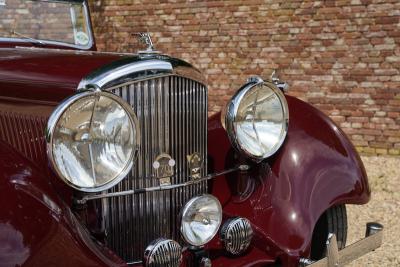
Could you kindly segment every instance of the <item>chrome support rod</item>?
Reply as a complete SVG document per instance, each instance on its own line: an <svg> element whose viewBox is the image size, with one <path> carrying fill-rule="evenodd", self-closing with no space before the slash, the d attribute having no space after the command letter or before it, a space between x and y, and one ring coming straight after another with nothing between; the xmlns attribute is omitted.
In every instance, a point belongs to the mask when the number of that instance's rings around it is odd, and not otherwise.
<svg viewBox="0 0 400 267"><path fill-rule="evenodd" d="M191 180L183 183L166 185L162 186L156 186L145 188L135 189L124 191L118 192L106 193L95 195L87 195L80 199L75 200L77 204L85 204L87 201L92 200L106 198L142 193L155 191L168 190L187 186L200 183L211 179L215 177L225 175L237 171L242 170L249 170L251 166L247 165L239 165L239 166L229 169L214 173L205 176L200 178Z"/></svg>

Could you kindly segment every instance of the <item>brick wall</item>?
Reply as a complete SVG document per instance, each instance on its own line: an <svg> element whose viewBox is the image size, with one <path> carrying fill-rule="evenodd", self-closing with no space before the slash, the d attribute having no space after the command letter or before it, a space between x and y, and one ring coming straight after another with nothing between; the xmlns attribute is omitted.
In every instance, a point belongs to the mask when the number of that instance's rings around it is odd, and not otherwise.
<svg viewBox="0 0 400 267"><path fill-rule="evenodd" d="M269 76L273 69L279 69L282 78L291 84L290 94L297 96L321 109L340 125L362 153L398 155L400 150L400 21L400 0L357 0L317 1L279 0L261 1L257 0L239 1L167 1L97 0L90 3L99 50L134 52L140 47L135 38L129 36L133 32L150 31L157 49L190 62L204 72L209 84L210 112L217 112L249 75Z"/></svg>

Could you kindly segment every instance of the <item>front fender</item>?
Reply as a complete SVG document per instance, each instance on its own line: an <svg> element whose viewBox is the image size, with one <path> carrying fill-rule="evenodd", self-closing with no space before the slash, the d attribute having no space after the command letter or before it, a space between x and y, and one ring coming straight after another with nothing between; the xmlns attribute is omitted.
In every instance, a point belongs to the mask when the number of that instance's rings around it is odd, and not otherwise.
<svg viewBox="0 0 400 267"><path fill-rule="evenodd" d="M95 244L88 234L80 224L67 206L59 198L49 182L33 164L4 143L0 142L0 237L0 266L121 266L125 264L118 258L99 244Z"/></svg>
<svg viewBox="0 0 400 267"><path fill-rule="evenodd" d="M251 221L260 241L254 245L269 255L280 258L288 267L297 265L299 256L308 256L313 229L319 217L330 207L341 203L352 204L363 204L369 201L370 195L366 172L362 163L353 146L344 133L324 114L310 105L294 97L286 96L289 108L290 117L288 133L283 145L275 155L264 162L254 166L250 178L258 181L253 193L246 201L237 201L233 188L237 187L237 180L229 177L222 177L214 181L212 185L212 191L221 201L226 216L244 216ZM234 153L225 131L221 126L219 114L209 119L209 142L208 146L212 168L218 170L224 169L228 165L235 164Z"/></svg>

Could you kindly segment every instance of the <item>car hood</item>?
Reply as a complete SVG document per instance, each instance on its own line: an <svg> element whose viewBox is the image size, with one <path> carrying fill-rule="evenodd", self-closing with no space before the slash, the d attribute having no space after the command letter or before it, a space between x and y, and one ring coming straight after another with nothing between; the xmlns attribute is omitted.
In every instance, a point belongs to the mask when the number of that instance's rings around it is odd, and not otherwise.
<svg viewBox="0 0 400 267"><path fill-rule="evenodd" d="M114 61L127 56L127 54L105 53L82 51L48 49L26 48L0 48L0 86L1 96L19 99L58 102L75 92L82 78L86 76L95 70Z"/></svg>

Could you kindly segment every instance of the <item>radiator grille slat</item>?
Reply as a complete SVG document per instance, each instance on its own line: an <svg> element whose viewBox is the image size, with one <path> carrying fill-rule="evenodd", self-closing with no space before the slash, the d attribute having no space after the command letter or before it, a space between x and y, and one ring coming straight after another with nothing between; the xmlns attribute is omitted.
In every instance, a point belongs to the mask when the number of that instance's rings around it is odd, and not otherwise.
<svg viewBox="0 0 400 267"><path fill-rule="evenodd" d="M35 164L41 169L47 168L45 145L45 134L44 129L47 122L47 118L34 115L5 111L0 109L0 140L7 143Z"/></svg>
<svg viewBox="0 0 400 267"><path fill-rule="evenodd" d="M119 184L109 191L113 192L159 185L158 179L148 178L154 174L152 165L156 157L162 153L168 153L176 162L176 173L171 180L173 184L188 181L190 173L187 164L187 156L195 152L200 153L203 157L204 163L201 174L206 175L207 95L207 90L205 86L195 81L180 76L167 76L133 83L112 89L111 92L120 96L131 104L138 118L141 130L140 147L137 160L131 173ZM206 192L207 188L205 183L183 188L119 197L103 200L103 213L105 226L107 233L106 241L108 246L128 262L141 260L145 247L153 240L160 237L171 238L180 242L179 221L178 216L182 206L193 196Z"/></svg>

